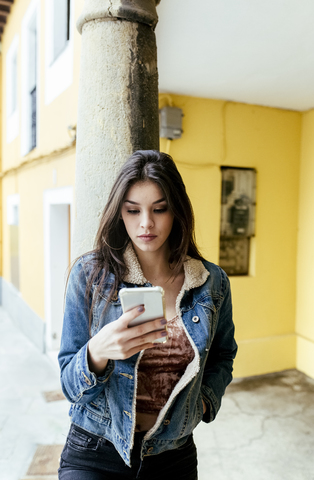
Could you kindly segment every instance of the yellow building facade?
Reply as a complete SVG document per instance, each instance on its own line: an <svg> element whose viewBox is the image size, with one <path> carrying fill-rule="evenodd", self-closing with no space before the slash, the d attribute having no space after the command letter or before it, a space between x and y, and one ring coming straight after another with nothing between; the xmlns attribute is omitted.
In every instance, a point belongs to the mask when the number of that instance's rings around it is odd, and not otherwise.
<svg viewBox="0 0 314 480"><path fill-rule="evenodd" d="M314 240L314 230L311 219L314 208L314 193L311 187L314 174L314 112L299 112L200 98L160 94L160 107L171 105L181 108L184 114L182 139L172 141L161 139L161 149L172 155L183 177L195 211L197 241L203 256L215 263L219 262L221 199L221 167L254 168L257 173L255 236L251 240L249 275L231 277L237 340L240 348L235 364L235 376L255 375L292 368L297 368L314 378L314 327L311 290L314 268L311 247ZM75 161L75 139L81 38L75 28L75 21L82 8L82 1L70 1L67 37L63 46L55 42L52 20L53 0L22 0L14 2L2 39L2 115L1 126L2 170L1 178L2 200L2 303L25 333L42 349L53 355L57 352L62 321L63 288L70 256L70 244L73 220Z"/></svg>

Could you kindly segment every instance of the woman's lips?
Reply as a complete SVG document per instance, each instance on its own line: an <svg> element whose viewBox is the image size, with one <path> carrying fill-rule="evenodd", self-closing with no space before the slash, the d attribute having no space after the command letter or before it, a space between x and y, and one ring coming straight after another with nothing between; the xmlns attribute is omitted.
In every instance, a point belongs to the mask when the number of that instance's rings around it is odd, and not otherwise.
<svg viewBox="0 0 314 480"><path fill-rule="evenodd" d="M155 235L142 235L138 237L145 242L149 242L155 239L156 238L158 237Z"/></svg>

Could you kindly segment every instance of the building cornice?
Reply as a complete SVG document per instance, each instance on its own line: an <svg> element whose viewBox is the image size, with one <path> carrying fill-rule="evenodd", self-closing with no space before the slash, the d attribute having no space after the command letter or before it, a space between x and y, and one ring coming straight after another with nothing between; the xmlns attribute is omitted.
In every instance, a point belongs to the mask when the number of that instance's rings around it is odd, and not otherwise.
<svg viewBox="0 0 314 480"><path fill-rule="evenodd" d="M11 10L11 6L13 5L14 1L15 0L0 0L0 37L2 36L7 20Z"/></svg>

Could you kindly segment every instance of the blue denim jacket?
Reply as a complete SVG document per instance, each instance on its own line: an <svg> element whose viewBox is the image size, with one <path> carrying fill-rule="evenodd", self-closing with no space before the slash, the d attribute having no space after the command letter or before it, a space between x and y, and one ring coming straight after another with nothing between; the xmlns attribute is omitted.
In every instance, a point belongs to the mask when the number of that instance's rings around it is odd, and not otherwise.
<svg viewBox="0 0 314 480"><path fill-rule="evenodd" d="M237 348L234 338L234 325L232 319L232 307L229 281L224 271L214 264L189 258L184 264L185 280L176 302L176 310L195 353L194 358L175 387L166 404L160 412L155 424L145 435L142 447L141 456L157 454L183 445L193 430L201 420L208 422L213 420L218 412L225 389L232 379L232 367ZM88 313L88 306L85 300L86 281L90 272L93 256L85 255L76 263L71 272L67 289L62 338L59 359L63 392L71 403L70 414L73 423L112 442L126 464L130 466L130 459L133 443L136 418L136 403L137 369L143 351L126 360L116 361L109 360L103 376L99 377L89 370L87 358L87 344L89 340ZM112 299L103 316L102 313L113 282L113 275L110 274L103 289L97 296L93 311L91 334L95 335L105 324L115 321L123 314L118 294ZM132 246L126 250L125 259L129 272L119 287L152 286L144 277ZM202 399L206 402L207 410L203 416Z"/></svg>

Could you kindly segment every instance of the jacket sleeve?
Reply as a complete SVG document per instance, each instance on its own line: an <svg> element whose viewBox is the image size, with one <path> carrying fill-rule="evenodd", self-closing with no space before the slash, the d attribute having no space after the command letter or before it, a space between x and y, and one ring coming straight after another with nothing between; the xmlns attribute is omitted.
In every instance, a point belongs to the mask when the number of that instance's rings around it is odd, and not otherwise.
<svg viewBox="0 0 314 480"><path fill-rule="evenodd" d="M65 307L60 351L58 358L61 371L61 383L62 389L67 399L73 403L85 404L93 400L100 394L114 367L114 362L109 360L104 376L98 377L89 370L87 355L87 345L90 338L89 333L89 310L91 306L91 297L87 302L85 298L86 284L86 275L82 263L81 258L73 267L70 274L66 292Z"/></svg>
<svg viewBox="0 0 314 480"><path fill-rule="evenodd" d="M201 390L202 396L207 408L202 420L207 423L211 422L216 416L221 405L221 400L227 386L232 381L233 361L237 352L237 346L234 336L234 324L232 318L232 307L230 285L229 280L225 272L221 270L222 280L223 299L217 314L216 329L214 336L208 355L204 371Z"/></svg>

